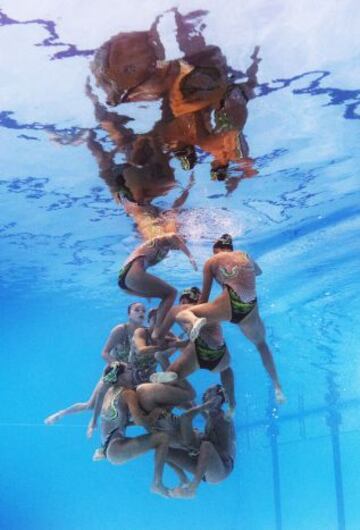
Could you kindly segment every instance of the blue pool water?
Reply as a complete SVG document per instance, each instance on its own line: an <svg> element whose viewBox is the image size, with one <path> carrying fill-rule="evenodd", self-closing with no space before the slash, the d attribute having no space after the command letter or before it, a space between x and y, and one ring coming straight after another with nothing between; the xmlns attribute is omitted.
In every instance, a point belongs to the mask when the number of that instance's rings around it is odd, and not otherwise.
<svg viewBox="0 0 360 530"><path fill-rule="evenodd" d="M360 530L360 400L359 302L359 184L360 96L359 43L360 10L357 1L255 0L251 2L181 1L178 7L183 14L195 8L208 10L203 31L207 42L218 45L232 67L245 69L254 46L261 45L257 97L250 102L245 134L259 175L243 181L229 194L223 182L210 181L210 158L204 155L194 171L195 181L184 206L177 212L184 236L200 265L209 257L212 239L225 231L234 234L236 246L254 255L264 272L258 283L260 305L288 402L278 410L257 352L231 324L224 327L233 360L237 394L237 458L234 473L218 486L201 485L195 500L187 501L160 498L149 493L153 455L148 455L120 468L90 460L99 439L86 440L87 414L70 417L50 429L43 424L44 417L63 406L87 398L103 367L100 351L111 327L126 319L126 308L131 298L120 292L115 282L119 265L140 240L131 219L114 203L85 144L66 145L67 136L97 126L92 107L83 91L93 51L116 32L148 29L156 16L174 5L169 1L108 1L101 7L96 1L58 2L3 0L0 33L1 56L0 117L1 344L2 348L0 432L0 529L8 530L154 530L158 528L204 530ZM193 272L186 259L174 254L158 266L155 272L179 289L200 281L200 273ZM123 105L136 134L149 130L160 115L159 103ZM172 15L163 16L160 28L168 59L179 57ZM173 161L177 187L155 203L163 209L169 208L190 177ZM218 379L203 370L190 378L199 393ZM175 483L170 472L165 480Z"/></svg>

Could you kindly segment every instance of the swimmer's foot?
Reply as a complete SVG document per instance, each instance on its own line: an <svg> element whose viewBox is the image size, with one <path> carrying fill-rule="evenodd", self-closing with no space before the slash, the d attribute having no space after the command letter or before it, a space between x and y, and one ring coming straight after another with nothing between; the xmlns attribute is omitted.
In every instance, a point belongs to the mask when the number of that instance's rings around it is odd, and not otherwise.
<svg viewBox="0 0 360 530"><path fill-rule="evenodd" d="M207 321L207 319L205 318L198 318L195 322L190 332L189 337L191 342L194 342L197 338L202 328L206 325Z"/></svg>
<svg viewBox="0 0 360 530"><path fill-rule="evenodd" d="M278 404L282 404L286 403L287 399L283 392L281 388L277 387L276 389L275 387L275 399Z"/></svg>
<svg viewBox="0 0 360 530"><path fill-rule="evenodd" d="M150 382L153 383L170 383L175 381L178 379L178 375L174 372L170 371L167 371L163 372L156 372L150 375Z"/></svg>
<svg viewBox="0 0 360 530"><path fill-rule="evenodd" d="M92 457L92 459L95 463L96 462L107 459L105 454L104 449L102 446L101 448L97 448L94 453Z"/></svg>
<svg viewBox="0 0 360 530"><path fill-rule="evenodd" d="M151 487L151 491L156 494L158 494L166 498L169 498L170 496L169 491L170 490L161 484L157 484L153 483Z"/></svg>
<svg viewBox="0 0 360 530"><path fill-rule="evenodd" d="M60 420L62 416L61 413L55 413L47 417L44 421L45 424L48 425L52 425L56 423Z"/></svg>
<svg viewBox="0 0 360 530"><path fill-rule="evenodd" d="M175 498L180 498L189 499L195 497L196 493L196 492L193 487L188 486L184 486L186 487L179 487L171 489L169 492L170 497Z"/></svg>

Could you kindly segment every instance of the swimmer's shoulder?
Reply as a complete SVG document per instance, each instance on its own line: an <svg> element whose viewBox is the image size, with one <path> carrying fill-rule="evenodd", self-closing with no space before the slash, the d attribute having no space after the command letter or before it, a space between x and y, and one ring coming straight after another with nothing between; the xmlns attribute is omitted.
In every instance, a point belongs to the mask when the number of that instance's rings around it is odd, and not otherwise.
<svg viewBox="0 0 360 530"><path fill-rule="evenodd" d="M127 330L126 329L126 324L124 323L120 323L111 329L111 333L110 331L111 336L121 336L125 334Z"/></svg>

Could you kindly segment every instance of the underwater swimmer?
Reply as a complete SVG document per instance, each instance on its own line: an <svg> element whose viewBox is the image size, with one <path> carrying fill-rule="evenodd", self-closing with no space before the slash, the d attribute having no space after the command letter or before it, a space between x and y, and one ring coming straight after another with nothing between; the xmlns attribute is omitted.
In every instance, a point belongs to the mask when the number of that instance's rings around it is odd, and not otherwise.
<svg viewBox="0 0 360 530"><path fill-rule="evenodd" d="M170 285L159 278L148 273L146 269L159 263L166 257L170 250L180 250L187 256L194 269L197 270L197 265L192 255L181 236L173 233L155 237L147 241L134 250L124 264L119 272L118 283L119 287L129 293L147 298L160 298L161 300L157 314L156 321L152 335L152 339L157 339L159 327L165 316L170 309L176 297L176 290Z"/></svg>
<svg viewBox="0 0 360 530"><path fill-rule="evenodd" d="M284 403L286 399L282 391L272 354L266 342L264 325L259 315L256 292L256 277L262 273L261 269L246 253L233 250L232 237L228 234L224 234L213 246L214 256L207 260L204 266L203 277L203 286L200 304L194 306L179 313L176 318L177 323L187 325L191 322L190 340L195 341L204 325L224 321L229 321L237 325L248 340L253 343L259 352L263 363L273 383L277 402ZM212 302L208 302L212 284L214 278L223 288L223 293Z"/></svg>
<svg viewBox="0 0 360 530"><path fill-rule="evenodd" d="M104 360L109 364L115 361L128 362L130 353L132 337L136 329L144 324L146 312L145 307L142 303L134 302L128 306L128 322L115 326L111 332L105 344L101 354ZM103 397L108 387L106 382L102 377L98 382L89 399L84 402L76 403L49 416L43 421L48 425L53 425L67 415L93 409L99 396ZM90 421L88 434L91 435L91 423Z"/></svg>
<svg viewBox="0 0 360 530"><path fill-rule="evenodd" d="M146 434L130 438L126 436L126 427L130 424L129 405L133 396L120 383L116 383L107 392L104 399L101 411L101 427L103 443L102 449L95 452L93 459L98 460L105 456L110 463L116 465L121 465L142 455L152 450L155 450L155 463L154 476L151 488L153 492L164 496L168 496L168 492L163 483L163 470L168 451L168 436L162 432ZM148 425L154 420L150 415L143 416L145 424ZM154 411L153 417L156 418L160 411Z"/></svg>
<svg viewBox="0 0 360 530"><path fill-rule="evenodd" d="M162 378L173 372L181 379L185 378L194 372L199 369L205 369L215 373L220 373L221 381L229 398L229 414L233 414L235 407L234 382L233 372L230 366L231 358L223 336L221 326L218 322L214 322L203 327L195 341L189 343L178 358L168 367L167 372L159 372L150 377L151 382L162 382ZM199 302L201 294L200 290L196 287L191 287L183 291L180 296L180 304L172 307L160 328L160 336L168 331L174 322L178 314L186 309L190 309ZM191 327L193 317L189 322L181 321L181 324L186 331Z"/></svg>
<svg viewBox="0 0 360 530"><path fill-rule="evenodd" d="M175 488L170 491L170 496L176 498L190 498L195 496L197 488L202 481L214 484L218 483L226 479L233 472L236 453L236 445L235 426L233 422L226 417L222 407L226 400L225 392L221 385L215 385L206 390L203 396L203 405L198 408L199 412L205 413L206 417L205 431L201 439L199 447L197 451L191 451L187 452L175 449L170 449L167 457L167 461L176 465L184 470L194 474L193 480L186 486Z"/></svg>

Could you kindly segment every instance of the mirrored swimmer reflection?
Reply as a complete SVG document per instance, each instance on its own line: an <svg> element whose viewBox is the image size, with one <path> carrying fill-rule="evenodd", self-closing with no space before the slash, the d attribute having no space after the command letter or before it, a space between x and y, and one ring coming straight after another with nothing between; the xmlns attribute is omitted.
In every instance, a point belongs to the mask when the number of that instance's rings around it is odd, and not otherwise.
<svg viewBox="0 0 360 530"><path fill-rule="evenodd" d="M100 176L107 184L116 203L122 206L127 214L131 217L143 239L148 240L155 236L178 231L179 226L177 213L184 205L194 181L192 174L188 183L168 209L163 209L152 204L152 200L166 195L174 188L179 186L175 179L173 170L170 165L169 156L163 152L162 147L157 138L152 132L137 135L127 124L131 118L108 111L87 83L86 92L94 106L95 116L100 125L101 129L107 133L112 144L112 149L107 149L102 139L98 138L95 130L90 130L87 139L87 146L97 161ZM126 161L118 164L115 159L120 153L125 156Z"/></svg>
<svg viewBox="0 0 360 530"><path fill-rule="evenodd" d="M254 95L254 89L257 83L258 57L258 47L252 53L252 63L244 74L229 67L219 47L207 45L197 26L204 13L183 15L174 9L177 27L176 37L184 58L171 61L164 61L164 49L160 42L156 20L150 31L122 33L112 38L99 49L92 64L92 68L97 84L107 93L107 103L115 106L122 103L162 100L162 117L153 129L153 134L160 140L163 152L171 153L180 160L184 169L193 169L197 159L196 148L212 155L211 172L213 180L227 180L228 191L233 191L241 178L253 176L257 173L250 158L248 146L242 131L248 117L247 104ZM230 178L229 165L232 161L236 163L242 176ZM247 81L237 82L237 77L246 77ZM129 47L137 52L128 53Z"/></svg>

